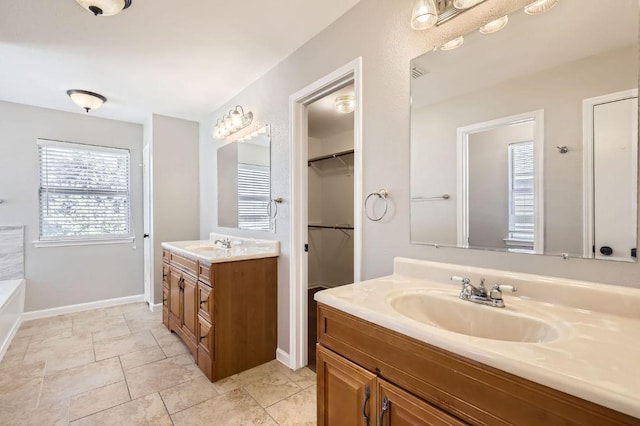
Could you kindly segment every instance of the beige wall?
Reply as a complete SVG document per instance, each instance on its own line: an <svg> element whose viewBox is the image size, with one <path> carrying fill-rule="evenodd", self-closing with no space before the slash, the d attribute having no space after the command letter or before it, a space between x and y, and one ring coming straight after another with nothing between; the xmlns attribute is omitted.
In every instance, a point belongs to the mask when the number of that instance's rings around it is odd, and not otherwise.
<svg viewBox="0 0 640 426"><path fill-rule="evenodd" d="M289 272L290 250L289 222L290 218L289 119L289 96L359 56L363 57L363 155L364 169L363 184L365 194L385 187L391 192L390 213L385 220L378 222L363 221L363 280L392 273L394 256L401 256L591 280L630 286L640 286L640 265L576 259L563 260L559 257L550 257L415 245L410 243L410 194L409 181L410 135L409 124L410 60L449 39L455 34L476 28L490 19L499 17L526 4L528 0L489 0L434 31L416 32L408 26L413 0L362 0L355 7L269 72L200 122L201 237L214 230L240 235L280 240L282 249L278 264L278 346L287 353L289 348ZM221 229L216 226L215 142L211 136L211 127L215 120L237 104L254 113L258 122L272 125L272 195L285 198L278 216L275 234L239 230Z"/></svg>
<svg viewBox="0 0 640 426"><path fill-rule="evenodd" d="M142 162L143 129L141 125L93 117L83 113L76 114L0 101L0 197L6 201L0 205L0 225L25 225L25 276L27 280L25 311L33 311L109 299L143 294L142 191L142 168L137 166ZM131 178L131 211L136 239L135 243L35 248L32 242L39 239L39 162L36 142L38 138L130 149Z"/></svg>

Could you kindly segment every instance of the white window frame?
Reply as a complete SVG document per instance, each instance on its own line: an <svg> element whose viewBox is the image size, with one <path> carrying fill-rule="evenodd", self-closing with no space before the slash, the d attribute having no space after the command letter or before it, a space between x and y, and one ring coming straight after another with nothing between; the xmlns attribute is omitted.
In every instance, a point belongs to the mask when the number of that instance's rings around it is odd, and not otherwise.
<svg viewBox="0 0 640 426"><path fill-rule="evenodd" d="M116 148L78 143L66 142L44 139L37 139L38 151L43 147L61 147L86 151L103 152L116 152L120 154L125 153L129 156L127 176L127 188L126 193L127 197L128 235L116 236L103 235L99 236L68 236L42 237L42 215L40 200L38 202L39 224L39 231L38 229L39 240L33 242L35 247L52 247L82 245L111 244L116 244L129 243L133 242L135 236L131 208L131 173L130 150L122 148ZM46 190L42 185L42 179L40 176L39 183L39 191ZM42 167L41 160L39 157L39 173L42 173ZM93 192L88 189L87 193Z"/></svg>
<svg viewBox="0 0 640 426"><path fill-rule="evenodd" d="M271 231L271 219L268 213L268 207L270 200L270 166L262 166L253 164L239 163L238 164L238 228L257 231ZM264 219L265 223L263 227L250 226L246 226L242 220L240 215L241 207L244 198L254 198L252 197L246 197L240 194L240 175L241 169L255 171L262 173L266 173L266 181L269 186L269 188L265 194L263 194L265 203L264 210Z"/></svg>
<svg viewBox="0 0 640 426"><path fill-rule="evenodd" d="M534 213L533 227L530 234L532 238L528 239L518 238L513 235L516 231L513 230L514 207L515 205L514 195L516 191L514 188L514 160L514 150L516 146L527 144L531 146L532 154L535 158L535 141L525 141L508 144L508 165L509 169L508 178L509 179L508 186L509 220L507 233L508 237L504 241L509 245L526 246L532 248L535 240L535 213L536 209L535 202L535 164L531 176L534 187L531 193L531 196L534 203L533 209ZM535 159L531 161L535 163Z"/></svg>

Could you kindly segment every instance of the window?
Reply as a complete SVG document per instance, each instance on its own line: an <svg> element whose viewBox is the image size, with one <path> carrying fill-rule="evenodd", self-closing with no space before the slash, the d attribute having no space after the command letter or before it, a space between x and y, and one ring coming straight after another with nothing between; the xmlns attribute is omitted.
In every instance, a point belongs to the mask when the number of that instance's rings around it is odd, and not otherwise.
<svg viewBox="0 0 640 426"><path fill-rule="evenodd" d="M130 155L129 150L45 140L38 140L40 175L39 203L40 207L40 241L85 241L128 239L132 238L130 206Z"/></svg>
<svg viewBox="0 0 640 426"><path fill-rule="evenodd" d="M528 242L533 246L534 236L535 217L534 188L534 145L533 141L514 143L509 145L509 239L517 241Z"/></svg>
<svg viewBox="0 0 640 426"><path fill-rule="evenodd" d="M266 166L238 163L238 227L243 229L262 230L270 230L270 219L268 215L268 206L270 199L270 168Z"/></svg>

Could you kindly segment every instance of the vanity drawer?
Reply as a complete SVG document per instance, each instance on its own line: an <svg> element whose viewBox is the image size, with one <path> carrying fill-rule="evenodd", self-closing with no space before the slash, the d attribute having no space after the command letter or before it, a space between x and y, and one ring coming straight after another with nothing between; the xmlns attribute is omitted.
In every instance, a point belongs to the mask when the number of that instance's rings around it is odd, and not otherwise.
<svg viewBox="0 0 640 426"><path fill-rule="evenodd" d="M198 333L197 362L199 367L211 381L216 380L213 376L214 356L215 356L214 345L214 327L208 322L199 316L198 321Z"/></svg>
<svg viewBox="0 0 640 426"><path fill-rule="evenodd" d="M198 262L176 254L174 253L170 253L170 258L171 266L174 267L176 266L188 273L194 276L197 276Z"/></svg>
<svg viewBox="0 0 640 426"><path fill-rule="evenodd" d="M170 251L165 249L164 248L162 253L163 255L163 261L168 263L169 261L170 263Z"/></svg>
<svg viewBox="0 0 640 426"><path fill-rule="evenodd" d="M211 265L209 264L199 262L198 267L198 276L200 280L210 285L213 283L213 278L211 275Z"/></svg>
<svg viewBox="0 0 640 426"><path fill-rule="evenodd" d="M168 264L163 263L162 268L162 273L163 271L162 277L163 287L168 289L170 285L170 268Z"/></svg>
<svg viewBox="0 0 640 426"><path fill-rule="evenodd" d="M213 308L214 310L213 298L214 296L213 289L207 285L199 281L198 286L198 295L199 315L204 319L211 323L213 322L214 315Z"/></svg>

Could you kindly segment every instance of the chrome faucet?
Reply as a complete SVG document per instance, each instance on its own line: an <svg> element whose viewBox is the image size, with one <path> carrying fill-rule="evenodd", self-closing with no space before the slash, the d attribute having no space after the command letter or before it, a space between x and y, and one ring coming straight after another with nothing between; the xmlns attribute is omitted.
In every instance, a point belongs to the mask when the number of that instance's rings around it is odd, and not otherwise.
<svg viewBox="0 0 640 426"><path fill-rule="evenodd" d="M516 292L517 290L514 286L497 284L493 285L489 292L484 285L485 279L482 278L478 287L472 285L470 279L457 276L451 276L450 280L460 281L462 284L462 288L459 295L460 299L469 301L475 303L501 308L505 307L504 301L502 297L502 292L505 291Z"/></svg>
<svg viewBox="0 0 640 426"><path fill-rule="evenodd" d="M231 240L228 238L227 238L223 240L218 239L214 241L214 245L218 243L220 243L224 249L230 249L231 247Z"/></svg>

